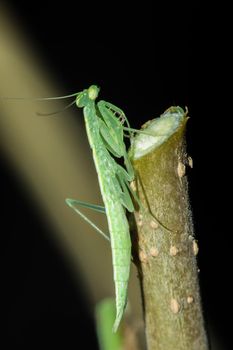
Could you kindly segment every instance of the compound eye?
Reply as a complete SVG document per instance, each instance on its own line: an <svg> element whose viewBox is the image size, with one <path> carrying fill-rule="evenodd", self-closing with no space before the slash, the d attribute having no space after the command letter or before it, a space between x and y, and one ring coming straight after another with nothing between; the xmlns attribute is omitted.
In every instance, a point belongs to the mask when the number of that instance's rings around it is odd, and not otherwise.
<svg viewBox="0 0 233 350"><path fill-rule="evenodd" d="M99 92L99 88L95 85L91 85L88 89L88 95L91 100L95 100L97 97Z"/></svg>

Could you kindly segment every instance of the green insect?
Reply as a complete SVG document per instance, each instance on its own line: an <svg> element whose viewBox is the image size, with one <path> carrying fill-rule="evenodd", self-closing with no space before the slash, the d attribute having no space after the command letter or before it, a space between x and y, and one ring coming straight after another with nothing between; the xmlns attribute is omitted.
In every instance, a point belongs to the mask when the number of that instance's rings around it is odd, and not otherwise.
<svg viewBox="0 0 233 350"><path fill-rule="evenodd" d="M99 92L99 88L93 85L79 93L60 97L42 98L36 98L37 101L62 99L76 96L74 101L69 104L65 109L76 103L78 107L83 108L86 129L98 177L101 193L104 203L104 207L86 203L75 199L66 199L67 204L86 221L111 243L116 300L116 316L113 331L116 332L118 328L123 315L127 300L127 290L130 271L131 255L131 242L128 222L126 216L126 209L130 212L134 212L134 205L130 193L134 196L135 200L138 201L137 197L130 187L130 182L134 180L134 172L126 150L124 140L124 136L130 136L137 130L130 128L129 123L123 111L112 104L104 101L95 102ZM110 238L80 211L77 206L85 207L106 214L107 218ZM114 158L122 158L125 166L125 168L117 163ZM23 98L3 98L22 100ZM128 135L124 134L128 131Z"/></svg>
<svg viewBox="0 0 233 350"><path fill-rule="evenodd" d="M130 212L134 212L134 206L130 194L131 190L129 184L134 178L134 172L132 166L128 157L124 140L124 130L131 132L127 118L121 109L107 102L103 101L95 103L99 90L97 86L93 85L82 92L77 94L76 99L76 105L83 109L85 122L89 143L93 153L93 157L98 177L101 192L104 204L104 207L92 205L73 199L66 199L66 203L87 221L99 232L106 238L109 239L100 229L78 210L77 206L81 206L93 209L106 214L108 223L112 253L116 301L116 317L113 330L117 331L119 325L123 315L127 299L127 290L130 271L131 255L131 243L129 231L129 225L126 216L126 209ZM125 168L118 164L113 157L123 158ZM126 127L123 126L126 122Z"/></svg>

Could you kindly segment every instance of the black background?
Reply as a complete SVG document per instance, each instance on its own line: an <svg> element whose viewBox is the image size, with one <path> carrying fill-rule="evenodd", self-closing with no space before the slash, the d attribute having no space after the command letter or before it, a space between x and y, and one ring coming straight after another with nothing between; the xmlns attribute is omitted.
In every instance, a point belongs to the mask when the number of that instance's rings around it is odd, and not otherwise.
<svg viewBox="0 0 233 350"><path fill-rule="evenodd" d="M227 149L226 125L219 124L225 122L227 100L219 96L224 88L223 78L227 73L223 41L225 37L220 30L220 7L212 5L204 7L200 1L159 1L154 4L118 2L108 2L104 7L99 3L67 1L63 3L11 1L7 3L16 20L46 64L64 93L82 90L92 84L98 84L101 88L101 97L121 107L126 113L133 127L138 128L146 121L160 114L171 105L188 106L191 118L187 130L188 151L194 161L194 169L189 173L190 193L196 232L200 247L199 260L201 289L206 322L226 349L230 334L230 325L227 319L231 300L229 285L231 251L229 221L226 214L228 189L227 180L229 165L223 157ZM7 348L22 346L27 349L48 348L60 346L67 349L82 348L80 344L85 341L85 348L97 349L93 322L85 307L85 300L83 294L78 295L69 268L65 265L62 255L46 237L47 224L33 207L29 196L24 191L6 160L2 156L1 165L1 185L3 192L4 213L3 218L7 228L3 235L7 242L3 244L6 253L8 326L9 339Z"/></svg>

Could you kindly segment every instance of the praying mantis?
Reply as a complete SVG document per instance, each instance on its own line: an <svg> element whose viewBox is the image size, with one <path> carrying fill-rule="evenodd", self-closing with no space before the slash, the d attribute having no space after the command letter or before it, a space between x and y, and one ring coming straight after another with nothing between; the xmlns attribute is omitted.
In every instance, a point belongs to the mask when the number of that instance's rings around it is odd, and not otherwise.
<svg viewBox="0 0 233 350"><path fill-rule="evenodd" d="M100 189L104 204L104 207L83 202L78 200L67 198L66 203L105 238L110 241L111 247L116 300L116 316L112 331L116 332L121 321L127 301L127 290L130 271L131 255L131 242L128 221L126 217L126 210L132 213L135 209L130 192L138 203L138 198L130 186L130 182L135 178L134 171L127 153L124 141L125 136L131 137L133 133L138 130L130 128L129 123L124 113L121 109L110 103L102 100L96 103L99 92L99 88L95 85L93 85L81 92L61 97L39 98L34 100L51 100L69 98L75 95L75 100L66 107L67 108L76 102L78 108L83 108L83 112L88 139L92 152L99 183ZM81 212L78 207L82 206L106 214L110 237L108 236ZM125 168L116 162L114 158L122 158L124 163ZM124 134L128 131L128 135Z"/></svg>
<svg viewBox="0 0 233 350"><path fill-rule="evenodd" d="M130 187L130 183L134 178L134 172L126 150L124 139L124 130L131 131L128 121L122 110L110 103L103 101L95 102L99 92L99 88L93 84L87 89L76 95L76 105L83 109L84 117L88 139L92 152L104 205L104 207L92 205L73 199L66 199L66 203L85 220L90 223L93 227L107 239L110 239L112 255L116 299L116 316L113 331L116 332L118 328L123 315L127 299L127 289L130 271L131 255L131 243L129 229L129 225L126 216L126 209L130 212L134 212L134 206L130 194L132 191ZM110 238L84 215L80 211L77 206L87 207L106 214L109 228ZM119 158L123 158L125 168L117 163L113 157ZM125 122L128 127L123 127Z"/></svg>

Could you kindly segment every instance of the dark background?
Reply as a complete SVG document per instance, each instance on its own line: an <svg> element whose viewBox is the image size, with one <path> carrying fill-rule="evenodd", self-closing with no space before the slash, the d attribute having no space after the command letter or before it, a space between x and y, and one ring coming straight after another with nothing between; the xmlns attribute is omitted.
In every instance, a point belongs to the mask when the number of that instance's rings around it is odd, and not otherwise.
<svg viewBox="0 0 233 350"><path fill-rule="evenodd" d="M100 3L82 2L18 2L8 1L8 7L38 53L44 61L64 93L80 91L92 84L98 84L101 88L101 97L121 107L126 113L132 126L137 129L146 121L160 114L171 105L188 106L191 118L188 124L187 136L188 150L194 161L194 168L189 174L190 194L196 232L200 247L199 257L200 277L203 305L207 326L221 342L225 350L230 336L230 326L227 320L231 298L229 287L230 259L231 248L228 222L225 210L229 205L224 195L228 192L227 177L229 165L222 157L226 150L226 126L219 126L225 117L224 106L226 102L220 95L224 85L221 78L225 75L225 54L219 20L221 9L214 5L204 8L201 1L159 1L150 5L146 3L109 2L103 7ZM45 349L60 346L65 349L81 348L80 344L85 341L85 348L97 349L92 318L87 312L82 291L78 296L71 272L65 264L61 253L47 237L48 225L44 222L12 171L9 163L1 157L1 185L3 192L4 213L3 220L6 226L4 246L7 275L8 343L7 348L22 346L26 349Z"/></svg>

